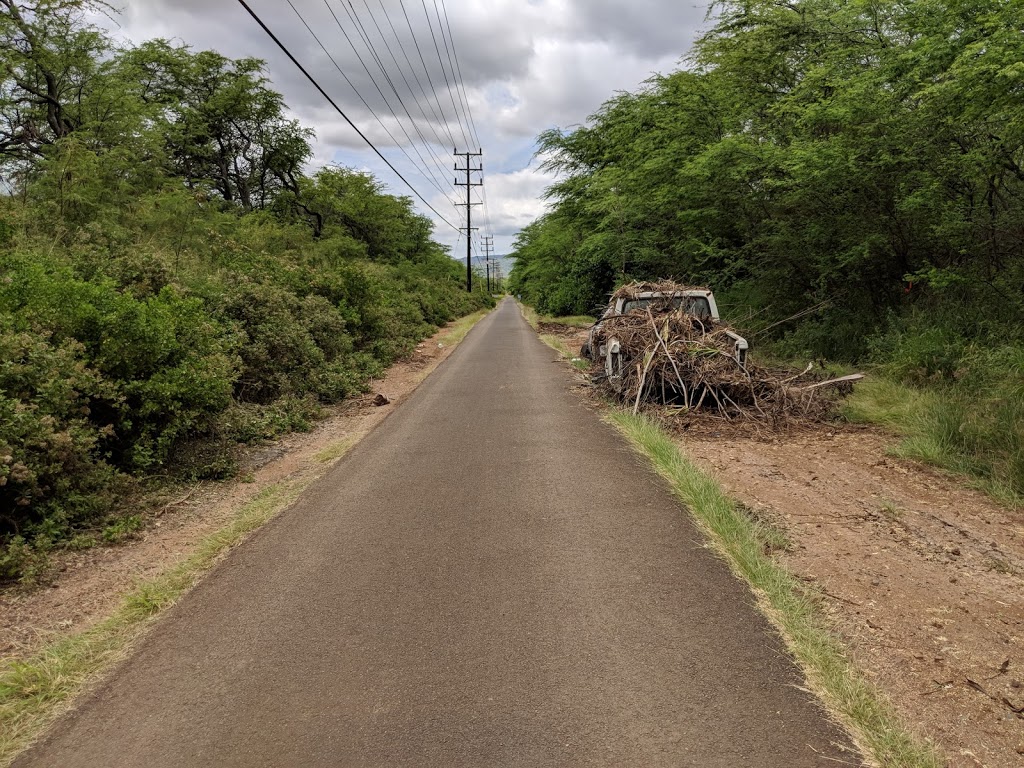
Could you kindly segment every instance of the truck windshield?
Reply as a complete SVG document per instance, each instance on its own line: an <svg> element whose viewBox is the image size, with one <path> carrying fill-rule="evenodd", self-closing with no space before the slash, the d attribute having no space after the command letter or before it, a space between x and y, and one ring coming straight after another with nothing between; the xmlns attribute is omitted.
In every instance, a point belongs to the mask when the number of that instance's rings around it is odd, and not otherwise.
<svg viewBox="0 0 1024 768"><path fill-rule="evenodd" d="M687 313L702 319L709 319L711 315L710 305L706 297L700 296L685 297L681 296L676 296L671 299L673 308L684 306ZM649 305L664 306L665 297L651 297L628 300L623 303L622 314L637 310L645 310Z"/></svg>

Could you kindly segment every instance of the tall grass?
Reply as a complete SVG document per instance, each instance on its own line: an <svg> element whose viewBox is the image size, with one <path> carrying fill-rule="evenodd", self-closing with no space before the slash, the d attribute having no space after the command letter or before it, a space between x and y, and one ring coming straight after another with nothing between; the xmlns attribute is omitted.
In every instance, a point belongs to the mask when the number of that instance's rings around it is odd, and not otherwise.
<svg viewBox="0 0 1024 768"><path fill-rule="evenodd" d="M859 385L844 405L844 415L853 422L882 424L902 435L903 440L894 452L900 456L921 461L971 478L974 484L1003 502L1016 506L1024 504L1024 350L1015 347L987 348L968 347L956 355L945 371L910 367L906 353L881 366L880 375Z"/></svg>

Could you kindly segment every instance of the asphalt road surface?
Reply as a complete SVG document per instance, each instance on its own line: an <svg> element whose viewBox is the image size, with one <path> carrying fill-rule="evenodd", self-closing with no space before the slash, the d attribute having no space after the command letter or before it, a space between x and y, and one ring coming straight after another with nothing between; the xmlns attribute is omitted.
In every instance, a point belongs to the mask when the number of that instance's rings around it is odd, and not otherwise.
<svg viewBox="0 0 1024 768"><path fill-rule="evenodd" d="M131 658L15 765L22 767L397 766L452 768L579 766L800 767L857 763L847 738L800 687L804 681L746 590L702 544L701 536L661 482L572 390L573 377L527 326L514 303L506 300L412 396L291 508L236 551L159 623Z"/></svg>

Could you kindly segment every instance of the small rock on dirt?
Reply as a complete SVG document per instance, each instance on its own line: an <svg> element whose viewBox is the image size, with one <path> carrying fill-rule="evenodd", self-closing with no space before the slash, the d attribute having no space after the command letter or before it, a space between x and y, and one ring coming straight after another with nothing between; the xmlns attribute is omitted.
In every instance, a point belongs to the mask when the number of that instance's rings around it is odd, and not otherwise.
<svg viewBox="0 0 1024 768"><path fill-rule="evenodd" d="M391 403L391 400L385 395L381 393L376 395L373 401L373 405L378 407L387 405Z"/></svg>

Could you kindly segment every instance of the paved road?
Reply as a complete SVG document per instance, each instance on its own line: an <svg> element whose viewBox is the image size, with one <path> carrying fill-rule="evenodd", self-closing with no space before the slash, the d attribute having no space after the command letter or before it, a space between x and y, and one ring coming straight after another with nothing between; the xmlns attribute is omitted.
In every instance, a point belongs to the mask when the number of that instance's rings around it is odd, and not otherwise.
<svg viewBox="0 0 1024 768"><path fill-rule="evenodd" d="M16 766L76 767L353 766L467 767L622 766L632 768L836 765L846 738L798 688L802 680L744 589L700 543L700 536L660 482L571 390L572 378L506 300L402 406L287 512L229 557L206 581L164 618L135 655Z"/></svg>

